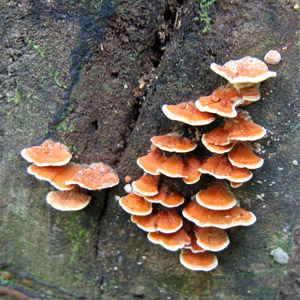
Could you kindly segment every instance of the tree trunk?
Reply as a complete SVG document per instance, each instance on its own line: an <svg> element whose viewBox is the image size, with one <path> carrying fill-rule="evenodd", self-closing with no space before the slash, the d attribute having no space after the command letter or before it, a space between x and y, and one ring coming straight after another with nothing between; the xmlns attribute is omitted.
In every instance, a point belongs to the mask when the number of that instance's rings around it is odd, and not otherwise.
<svg viewBox="0 0 300 300"><path fill-rule="evenodd" d="M287 1L190 0L134 1L125 0L15 1L10 0L1 2L0 85L1 138L0 143L1 169L0 212L0 271L10 277L2 276L2 285L11 285L29 295L47 299L149 299L266 300L299 298L299 230L295 231L295 246L292 252L293 230L299 219L299 158L300 136L298 128L300 111L299 96L300 47L299 12ZM226 81L209 69L212 62L220 64L249 55L262 59L270 49L279 50L283 59L278 65L269 67L278 73L278 77L269 79L261 85L261 100L245 108L255 122L265 127L268 133L260 142L260 154L265 160L263 167L253 172L254 176L250 181L234 191L242 207L255 213L258 219L255 225L248 227L239 227L229 230L230 246L218 254L219 268L207 273L187 270L179 262L179 252L170 252L149 242L146 236L131 220L118 204L118 197L124 196L125 175L130 175L135 181L142 173L135 160L149 151L151 136L183 129L191 139L213 128L215 124L196 128L166 119L161 110L162 105L196 100L200 96L208 95ZM26 173L28 163L20 157L21 149L39 144L48 138L63 142L73 152L73 161L82 163L105 162L116 169L121 179L118 186L108 190L92 192L93 200L84 210L76 212L58 212L45 203L45 195L52 189L47 182L38 180ZM211 179L208 175L191 187L174 180L187 200ZM280 265L273 260L270 251L280 247L292 257L289 265Z"/></svg>

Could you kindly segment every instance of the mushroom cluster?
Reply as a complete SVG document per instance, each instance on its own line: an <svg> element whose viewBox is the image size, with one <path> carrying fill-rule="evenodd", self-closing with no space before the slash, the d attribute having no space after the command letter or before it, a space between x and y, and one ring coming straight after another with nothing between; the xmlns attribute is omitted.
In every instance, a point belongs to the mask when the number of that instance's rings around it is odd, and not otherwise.
<svg viewBox="0 0 300 300"><path fill-rule="evenodd" d="M204 157L191 153L199 144L177 133L168 134L151 138L152 145L149 153L137 159L137 164L145 172L143 176L132 183L132 192L120 199L119 204L124 210L132 215L131 220L148 233L148 239L153 243L158 244L170 251L176 251L181 249L180 260L181 264L189 269L199 271L210 271L218 265L218 261L215 252L225 249L230 243L226 229L237 226L249 226L256 222L256 218L254 214L240 207L239 202L232 193L224 179L228 180L234 189L252 178L252 173L248 170L261 167L264 161L253 152L250 142L260 139L266 134L266 130L261 126L253 123L248 113L237 107L247 105L260 99L259 83L269 78L277 76L275 72L269 71L267 65L259 59L251 57L245 57L239 60L227 62L224 66L211 63L211 69L228 80L228 84L219 88L209 96L202 97L195 101L186 102L175 105L162 105L162 111L170 119L194 126L206 125L212 123L216 118L215 114L225 118L223 124L202 135L202 143L213 155ZM188 201L180 193L176 185L166 178L180 178L185 184L194 184L200 180L201 174L208 174L216 178L207 188L201 190Z"/></svg>
<svg viewBox="0 0 300 300"><path fill-rule="evenodd" d="M20 155L26 160L33 164L28 167L27 172L32 175L41 180L45 180L52 184L59 191L52 191L47 194L46 201L54 208L61 211L74 211L82 209L88 205L92 197L87 194L86 190L99 190L111 187L119 183L118 176L111 167L103 163L81 164L70 162L72 156L67 147L61 143L50 140L45 140L42 145L23 149Z"/></svg>

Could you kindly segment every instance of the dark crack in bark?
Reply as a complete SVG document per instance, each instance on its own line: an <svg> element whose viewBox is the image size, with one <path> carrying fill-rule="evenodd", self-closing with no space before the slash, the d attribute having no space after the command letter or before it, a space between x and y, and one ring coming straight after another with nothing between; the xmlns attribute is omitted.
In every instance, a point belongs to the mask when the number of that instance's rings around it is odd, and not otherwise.
<svg viewBox="0 0 300 300"><path fill-rule="evenodd" d="M118 157L114 162L114 166L118 166L122 158L123 153L125 153L131 135L139 119L143 104L154 82L157 78L157 73L159 69L161 61L170 41L173 32L181 27L181 22L179 18L184 1L176 0L167 3L162 14L157 17L158 23L156 31L153 34L154 38L153 43L149 46L149 50L144 55L149 55L152 65L150 74L144 74L136 83L136 87L133 91L134 98L131 106L132 108L130 116L129 133L123 135L123 146Z"/></svg>

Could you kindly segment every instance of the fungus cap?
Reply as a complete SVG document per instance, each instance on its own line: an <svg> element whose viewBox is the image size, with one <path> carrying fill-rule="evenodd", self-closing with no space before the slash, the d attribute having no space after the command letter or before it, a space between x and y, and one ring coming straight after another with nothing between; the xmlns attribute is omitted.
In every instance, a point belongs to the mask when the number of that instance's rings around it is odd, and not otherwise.
<svg viewBox="0 0 300 300"><path fill-rule="evenodd" d="M242 168L255 169L260 168L263 164L264 160L256 155L253 151L251 146L245 143L240 143L236 145L235 145L232 150L228 153L228 158L231 164L237 167Z"/></svg>
<svg viewBox="0 0 300 300"><path fill-rule="evenodd" d="M252 141L257 140L263 137L266 133L266 129L265 129L261 126L252 122L250 117L248 113L247 112L240 109L239 108L237 117L236 117L232 119L227 119L223 128L224 130L228 132L228 134L227 138L231 141L237 140L238 141Z"/></svg>
<svg viewBox="0 0 300 300"><path fill-rule="evenodd" d="M74 174L71 178L66 181L66 184L75 184L80 186L83 188L90 190L99 190L115 186L119 183L119 179L117 173L109 166L101 162L97 163L93 163L89 165L84 164L80 165L80 169L76 172Z"/></svg>
<svg viewBox="0 0 300 300"><path fill-rule="evenodd" d="M177 231L182 227L183 223L182 219L174 209L163 209L152 213L146 216L140 216L132 215L131 218L132 222L136 223L138 227L148 232L152 232L159 231L163 233L173 233Z"/></svg>
<svg viewBox="0 0 300 300"><path fill-rule="evenodd" d="M138 195L147 196L153 196L157 194L158 194L158 188L160 176L148 174L146 172L141 178L133 182L132 185L135 193L136 191Z"/></svg>
<svg viewBox="0 0 300 300"><path fill-rule="evenodd" d="M157 147L162 150L170 152L184 153L192 151L197 147L197 143L196 143L189 139L184 137L181 138L174 134L168 134L170 135L155 136L151 138L151 142Z"/></svg>
<svg viewBox="0 0 300 300"><path fill-rule="evenodd" d="M205 147L207 147L208 144L212 144L221 146L225 146L233 143L228 139L228 131L223 128L223 126L222 126L214 128L212 131L211 131L202 135L202 141Z"/></svg>
<svg viewBox="0 0 300 300"><path fill-rule="evenodd" d="M281 60L281 55L278 51L274 50L269 50L271 51L268 51L264 57L264 61L268 64L272 64L273 65L278 64Z"/></svg>
<svg viewBox="0 0 300 300"><path fill-rule="evenodd" d="M194 232L190 232L189 235L191 239L191 242L184 247L185 249L189 249L194 253L202 253L206 251L207 250L203 249L199 244L198 246L197 239Z"/></svg>
<svg viewBox="0 0 300 300"><path fill-rule="evenodd" d="M38 166L60 166L65 165L71 160L72 156L67 147L59 142L55 142L49 139L44 141L41 146L36 146L24 149L21 151L21 155L25 160Z"/></svg>
<svg viewBox="0 0 300 300"><path fill-rule="evenodd" d="M73 163L69 163L69 164L62 166L48 166L42 167L34 165L32 165L27 168L27 172L31 175L34 175L37 179L42 180L48 181L50 183L56 188L60 190L71 190L74 186L74 184L66 184L66 181L72 177L80 168L80 165L75 164Z"/></svg>
<svg viewBox="0 0 300 300"><path fill-rule="evenodd" d="M151 152L148 153L148 154L137 159L137 162L138 166L142 168L145 172L150 174L153 175L160 175L160 172L157 171L158 167L162 165L166 160L167 158L160 150L160 149L153 145L151 148Z"/></svg>
<svg viewBox="0 0 300 300"><path fill-rule="evenodd" d="M207 250L215 252L220 251L226 248L229 244L230 243L227 232L223 229L212 227L207 227L203 228L195 226L194 228L196 239L197 237L197 244L204 249Z"/></svg>
<svg viewBox="0 0 300 300"><path fill-rule="evenodd" d="M144 198L148 201L152 203L158 203L166 207L176 207L184 203L184 197L180 195L178 191L174 187L167 184L163 184L159 189L159 191L157 195L153 196L145 196Z"/></svg>
<svg viewBox="0 0 300 300"><path fill-rule="evenodd" d="M191 238L190 237L187 233L184 228L180 228L179 230L173 233L172 233L152 232L148 233L148 237L149 241L155 244L159 244L166 249L170 251L176 251L183 248L183 247L191 242Z"/></svg>
<svg viewBox="0 0 300 300"><path fill-rule="evenodd" d="M190 250L186 249L182 249L181 251L180 258L180 262L182 265L188 269L196 271L210 271L217 267L218 263L217 257L213 254L207 251L202 253L194 253Z"/></svg>
<svg viewBox="0 0 300 300"><path fill-rule="evenodd" d="M221 66L213 62L210 66L213 71L219 75L223 77L231 83L233 84L242 83L256 83L261 82L271 77L276 77L278 73L268 70L268 66L262 61L256 58L250 57L248 56L238 60L233 60L229 61L222 66Z"/></svg>
<svg viewBox="0 0 300 300"><path fill-rule="evenodd" d="M162 165L158 167L157 171L166 176L173 178L180 178L184 177L184 164L182 156L174 155L170 157L166 159L166 160Z"/></svg>
<svg viewBox="0 0 300 300"><path fill-rule="evenodd" d="M126 196L121 198L119 202L120 206L128 213L141 216L148 215L152 212L152 204L144 199L144 198L133 193L131 193Z"/></svg>
<svg viewBox="0 0 300 300"><path fill-rule="evenodd" d="M91 200L91 196L86 194L84 190L78 188L74 188L74 189L67 191L53 191L48 193L46 197L46 202L54 208L61 211L75 211L80 210L87 206Z"/></svg>
<svg viewBox="0 0 300 300"><path fill-rule="evenodd" d="M231 151L234 145L234 142L230 143L226 145L217 145L213 143L208 142L207 138L207 134L204 134L202 137L202 142L205 147L211 152L219 154L223 154L228 152Z"/></svg>
<svg viewBox="0 0 300 300"><path fill-rule="evenodd" d="M214 183L210 185L207 189L199 191L196 195L196 200L201 206L214 210L224 210L229 209L233 207L238 203L223 181L215 181Z"/></svg>
<svg viewBox="0 0 300 300"><path fill-rule="evenodd" d="M200 172L211 175L218 179L226 179L230 181L240 183L245 182L251 179L253 174L249 170L245 168L239 168L232 165L225 154L216 154L207 158L204 162L199 169Z"/></svg>
<svg viewBox="0 0 300 300"><path fill-rule="evenodd" d="M222 86L215 90L212 95L206 97L202 97L198 99L195 103L196 107L202 112L209 112L223 117L232 118L237 116L236 106L237 106L243 103L243 98L241 94L232 86Z"/></svg>
<svg viewBox="0 0 300 300"><path fill-rule="evenodd" d="M206 125L209 124L215 120L215 118L212 114L205 112L201 112L196 108L194 103L192 102L184 102L177 105L163 105L162 108L163 113L165 114L167 118L194 126Z"/></svg>
<svg viewBox="0 0 300 300"><path fill-rule="evenodd" d="M184 208L183 212L183 216L189 220L193 222L200 227L215 227L223 229L226 229L237 226L249 226L256 222L256 218L254 214L243 209L237 206L227 210L211 210L207 208L201 206L194 201L190 201L188 205Z"/></svg>
<svg viewBox="0 0 300 300"><path fill-rule="evenodd" d="M259 85L261 84L257 83L259 84L254 84L253 86L249 87L241 88L239 91L241 94L244 101L241 106L245 106L244 105L245 102L249 102L249 104L252 102L257 101L260 99L261 95L260 96Z"/></svg>
<svg viewBox="0 0 300 300"><path fill-rule="evenodd" d="M199 181L201 176L201 172L198 170L201 165L202 164L200 160L194 156L189 156L191 157L186 157L183 159L184 163L183 178L182 178L185 183L188 184L193 184Z"/></svg>
<svg viewBox="0 0 300 300"><path fill-rule="evenodd" d="M241 182L231 182L230 180L230 186L233 188L237 188L243 185L243 183Z"/></svg>

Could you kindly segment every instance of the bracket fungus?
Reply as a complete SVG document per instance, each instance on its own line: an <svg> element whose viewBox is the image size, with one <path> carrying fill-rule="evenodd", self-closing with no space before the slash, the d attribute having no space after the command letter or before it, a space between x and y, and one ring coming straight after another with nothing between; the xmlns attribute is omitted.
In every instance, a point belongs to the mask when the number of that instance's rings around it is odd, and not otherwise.
<svg viewBox="0 0 300 300"><path fill-rule="evenodd" d="M152 175L160 175L160 172L156 170L167 160L167 157L163 154L159 148L153 145L152 144L151 150L148 154L137 159L137 165L144 170L144 172L148 173Z"/></svg>
<svg viewBox="0 0 300 300"><path fill-rule="evenodd" d="M214 210L203 207L194 201L190 201L184 209L182 213L184 217L195 224L200 227L214 227L222 229L226 229L237 226L249 226L255 223L256 219L254 214L243 209L237 206L227 210Z"/></svg>
<svg viewBox="0 0 300 300"><path fill-rule="evenodd" d="M158 188L160 176L150 175L152 174L145 173L141 178L137 180L132 183L133 191L140 195L147 196L153 196L157 194L158 194Z"/></svg>
<svg viewBox="0 0 300 300"><path fill-rule="evenodd" d="M215 117L210 113L204 112L200 112L196 107L194 103L195 102L184 102L177 105L163 105L162 108L163 113L165 114L167 118L194 126L198 126L205 125L212 123L215 119Z"/></svg>
<svg viewBox="0 0 300 300"><path fill-rule="evenodd" d="M155 244L159 244L166 249L170 251L176 251L185 247L185 245L189 244L191 241L191 239L184 228L180 228L179 230L173 233L164 233L157 231L148 233L148 237L149 241Z"/></svg>
<svg viewBox="0 0 300 300"><path fill-rule="evenodd" d="M199 98L195 103L198 110L202 112L209 112L224 117L231 118L237 116L237 112L235 108L239 105L243 103L243 96L232 86L221 86L209 96Z"/></svg>
<svg viewBox="0 0 300 300"><path fill-rule="evenodd" d="M29 162L41 167L44 166L62 166L67 164L71 160L72 156L67 147L59 142L55 142L49 139L43 142L42 145L23 149L21 152L22 157Z"/></svg>
<svg viewBox="0 0 300 300"><path fill-rule="evenodd" d="M99 190L111 187L119 183L119 179L117 173L110 167L103 163L93 163L89 165L85 164L76 164L70 161L72 156L67 147L61 143L50 140L46 140L42 145L24 149L21 152L21 156L34 164L27 168L27 172L32 175L41 180L46 180L59 190L48 193L45 200L54 208L63 211L72 211L82 209L90 202L91 196L87 195L84 189L91 190Z"/></svg>
<svg viewBox="0 0 300 300"><path fill-rule="evenodd" d="M155 136L151 138L151 141L154 145L162 150L170 152L184 153L192 151L197 147L197 143L194 142L185 137L181 138L174 134L168 134L170 135Z"/></svg>
<svg viewBox="0 0 300 300"><path fill-rule="evenodd" d="M204 207L215 210L224 210L229 209L233 207L237 204L237 201L233 195L229 190L226 185L223 181L216 181L204 190L199 191L196 195L195 199L196 199L197 203Z"/></svg>
<svg viewBox="0 0 300 300"><path fill-rule="evenodd" d="M76 172L77 168L76 164L70 163L68 165L62 166L49 166L43 167L37 166L33 164L27 168L27 173L31 175L34 175L37 179L42 180L48 181L50 183L56 188L59 190L69 190L73 189L74 185L72 184L67 184L66 181Z"/></svg>
<svg viewBox="0 0 300 300"><path fill-rule="evenodd" d="M179 215L175 209L169 209L171 208L166 209L162 207L160 207L157 212L153 212L149 215L143 216L132 215L131 220L139 227L145 231L150 232L154 232L158 231L164 233L174 233L182 227L183 223L182 219Z"/></svg>
<svg viewBox="0 0 300 300"><path fill-rule="evenodd" d="M256 219L254 214L240 207L238 201L222 179L227 179L230 183L230 187L236 188L252 178L252 173L247 169L253 169L261 167L264 160L253 153L250 142L261 138L266 134L266 130L261 126L252 122L249 114L237 106L245 106L257 101L261 98L259 88L260 82L268 78L276 76L276 72L269 71L267 65L259 59L249 57L245 57L239 60L231 60L222 66L212 63L211 69L228 80L229 84L220 87L209 96L199 98L196 102L190 101L172 105L163 104L162 109L167 118L193 126L202 126L212 123L215 119L214 113L226 119L223 124L202 135L202 144L215 155L201 158L201 149L197 148L197 143L178 134L169 134L151 137L152 144L150 153L137 159L137 163L146 173L143 177L132 184L134 190L140 197L135 207L130 210L120 200L120 205L128 212L133 214L131 220L148 233L148 238L152 243L160 245L171 252L181 249L180 260L181 264L190 270L201 271L210 271L217 267L218 263L217 257L213 253L224 249L230 244L226 229L238 226L249 226L255 223ZM186 195L187 191L183 192L185 199L180 195L182 191L170 187L169 183L172 179L176 183L176 178L181 178L184 183L191 185L199 182L202 173L211 175L217 179L205 189L198 189L198 193L189 200ZM136 212L141 203L153 211L143 217ZM142 188L144 184L144 176L154 183ZM172 156L166 152L177 152ZM193 191L192 186L188 190ZM129 195L121 199L127 199Z"/></svg>
<svg viewBox="0 0 300 300"><path fill-rule="evenodd" d="M139 196L134 193L131 193L126 196L120 199L119 203L120 205L126 212L134 215L143 216L151 214L152 210L152 204L144 199L143 197Z"/></svg>
<svg viewBox="0 0 300 300"><path fill-rule="evenodd" d="M239 183L249 181L252 177L253 174L246 168L239 168L232 165L225 154L216 154L207 158L199 169L201 173L209 174L213 176L218 179L226 179L232 182L237 182Z"/></svg>
<svg viewBox="0 0 300 300"><path fill-rule="evenodd" d="M112 187L118 184L119 180L118 176L111 167L101 162L93 163L89 165L85 164L81 164L79 169L66 181L66 184L70 184L77 185L89 190L101 190L107 188Z"/></svg>
<svg viewBox="0 0 300 300"><path fill-rule="evenodd" d="M167 184L163 184L159 189L159 193L153 196L144 196L145 200L146 200L151 203L158 203L166 207L176 207L184 203L184 197L180 195L180 194L175 187L171 187L171 186Z"/></svg>
<svg viewBox="0 0 300 300"><path fill-rule="evenodd" d="M80 210L87 206L91 200L91 196L86 194L87 193L83 190L78 188L74 188L74 189L67 191L52 191L47 194L46 199L47 203L50 205L54 208L61 211L75 211Z"/></svg>
<svg viewBox="0 0 300 300"><path fill-rule="evenodd" d="M278 73L268 70L268 66L262 61L256 58L250 57L248 56L238 60L231 60L226 63L222 66L215 63L211 63L210 67L214 72L223 77L227 80L232 84L247 83L258 83L272 77L276 77Z"/></svg>
<svg viewBox="0 0 300 300"><path fill-rule="evenodd" d="M181 251L180 258L180 263L188 269L196 271L210 271L217 267L218 263L217 257L213 254L210 252L206 251L202 253L193 253L191 250L187 249L182 249Z"/></svg>
<svg viewBox="0 0 300 300"><path fill-rule="evenodd" d="M245 143L237 143L233 148L228 154L228 159L232 165L241 168L255 169L260 168L263 164L264 160L256 155L253 151L251 146Z"/></svg>
<svg viewBox="0 0 300 300"><path fill-rule="evenodd" d="M206 250L215 252L220 251L224 249L228 246L230 242L226 230L214 227L201 227L195 226L194 229L195 235L197 240L197 244L201 247Z"/></svg>

